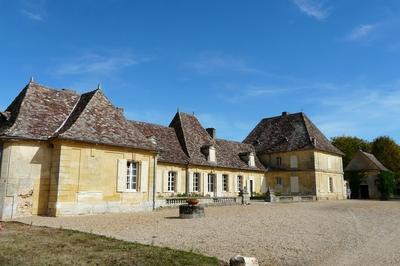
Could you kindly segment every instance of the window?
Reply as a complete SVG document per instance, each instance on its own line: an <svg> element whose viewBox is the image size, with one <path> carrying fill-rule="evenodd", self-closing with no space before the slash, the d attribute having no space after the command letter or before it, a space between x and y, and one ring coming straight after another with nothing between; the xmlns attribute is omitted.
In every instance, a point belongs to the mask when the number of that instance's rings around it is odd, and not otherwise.
<svg viewBox="0 0 400 266"><path fill-rule="evenodd" d="M276 157L276 166L279 167L282 165L282 158L280 157Z"/></svg>
<svg viewBox="0 0 400 266"><path fill-rule="evenodd" d="M283 184L283 182L282 177L276 177L276 185L278 186L282 186Z"/></svg>
<svg viewBox="0 0 400 266"><path fill-rule="evenodd" d="M241 176L237 176L236 181L236 190L237 192L240 191L241 187L242 189L243 177Z"/></svg>
<svg viewBox="0 0 400 266"><path fill-rule="evenodd" d="M173 172L171 171L169 172L168 172L167 189L168 192L174 192L175 190L176 173L177 172Z"/></svg>
<svg viewBox="0 0 400 266"><path fill-rule="evenodd" d="M199 187L200 173L193 173L193 186L192 188L193 192L197 192L199 191Z"/></svg>
<svg viewBox="0 0 400 266"><path fill-rule="evenodd" d="M298 159L296 155L291 155L290 158L290 168L298 168Z"/></svg>
<svg viewBox="0 0 400 266"><path fill-rule="evenodd" d="M127 190L136 191L137 189L138 163L133 161L128 161L127 164L127 177L126 188Z"/></svg>
<svg viewBox="0 0 400 266"><path fill-rule="evenodd" d="M331 177L329 177L329 182L328 180L329 184L329 191L330 193L334 192L333 178Z"/></svg>
<svg viewBox="0 0 400 266"><path fill-rule="evenodd" d="M214 179L215 175L213 174L208 174L208 192L214 192Z"/></svg>
<svg viewBox="0 0 400 266"><path fill-rule="evenodd" d="M223 183L223 191L226 192L228 191L228 175L224 174L222 176L223 181L222 179Z"/></svg>
<svg viewBox="0 0 400 266"><path fill-rule="evenodd" d="M328 169L332 169L332 159L331 161L332 158L331 157L327 157L327 165Z"/></svg>
<svg viewBox="0 0 400 266"><path fill-rule="evenodd" d="M248 162L250 167L255 167L255 158L253 153L252 152L249 156L249 162Z"/></svg>
<svg viewBox="0 0 400 266"><path fill-rule="evenodd" d="M211 162L215 162L216 160L216 155L215 148L212 146L209 147L208 161Z"/></svg>

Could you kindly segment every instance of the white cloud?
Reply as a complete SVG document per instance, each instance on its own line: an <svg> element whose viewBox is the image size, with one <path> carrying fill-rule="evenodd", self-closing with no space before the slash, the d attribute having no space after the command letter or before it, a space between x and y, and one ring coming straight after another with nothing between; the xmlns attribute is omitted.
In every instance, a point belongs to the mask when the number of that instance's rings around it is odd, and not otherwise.
<svg viewBox="0 0 400 266"><path fill-rule="evenodd" d="M135 57L129 53L123 52L119 52L110 54L91 53L85 54L76 58L70 59L65 63L61 64L56 70L55 72L60 75L68 75L91 74L105 74L119 70L128 67L147 61L146 59L139 59Z"/></svg>
<svg viewBox="0 0 400 266"><path fill-rule="evenodd" d="M376 24L362 24L353 29L351 33L347 36L347 40L351 41L355 41L366 38L367 37L376 29L378 25Z"/></svg>
<svg viewBox="0 0 400 266"><path fill-rule="evenodd" d="M294 4L300 9L300 11L308 15L309 16L314 18L318 20L322 20L326 19L329 15L329 12L330 8L325 6L324 2L323 1L315 0L293 0Z"/></svg>
<svg viewBox="0 0 400 266"><path fill-rule="evenodd" d="M223 71L228 71L242 73L260 73L260 71L250 66L242 59L230 56L223 55L209 54L202 54L196 61L186 64L191 68L202 74L208 74Z"/></svg>
<svg viewBox="0 0 400 266"><path fill-rule="evenodd" d="M46 8L46 1L44 0L23 0L21 3L22 8L19 10L21 14L25 16L26 18L37 21L43 21L47 15Z"/></svg>

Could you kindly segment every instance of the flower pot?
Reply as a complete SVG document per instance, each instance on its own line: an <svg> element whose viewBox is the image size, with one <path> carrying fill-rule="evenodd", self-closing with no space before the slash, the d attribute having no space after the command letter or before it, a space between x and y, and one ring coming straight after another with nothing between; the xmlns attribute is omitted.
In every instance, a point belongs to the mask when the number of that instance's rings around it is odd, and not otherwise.
<svg viewBox="0 0 400 266"><path fill-rule="evenodd" d="M195 199L188 199L186 202L190 205L197 205L199 202L199 200Z"/></svg>

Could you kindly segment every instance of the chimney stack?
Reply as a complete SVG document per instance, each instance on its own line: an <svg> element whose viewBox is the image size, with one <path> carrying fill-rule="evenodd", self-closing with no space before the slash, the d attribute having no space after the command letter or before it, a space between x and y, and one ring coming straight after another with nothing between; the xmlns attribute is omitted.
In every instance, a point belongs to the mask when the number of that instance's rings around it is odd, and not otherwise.
<svg viewBox="0 0 400 266"><path fill-rule="evenodd" d="M283 113L282 111L282 116L288 116L289 114L289 112L285 111Z"/></svg>
<svg viewBox="0 0 400 266"><path fill-rule="evenodd" d="M209 135L210 135L212 139L215 139L216 137L216 129L214 128L207 128L206 130Z"/></svg>

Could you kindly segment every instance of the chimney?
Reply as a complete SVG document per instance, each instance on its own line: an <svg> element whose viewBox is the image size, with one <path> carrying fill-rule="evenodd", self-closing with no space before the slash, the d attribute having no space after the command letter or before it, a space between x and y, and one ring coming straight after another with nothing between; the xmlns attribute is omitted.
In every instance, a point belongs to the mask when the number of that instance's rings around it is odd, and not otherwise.
<svg viewBox="0 0 400 266"><path fill-rule="evenodd" d="M210 135L212 139L215 139L216 137L216 129L214 128L207 128L206 130L209 135Z"/></svg>
<svg viewBox="0 0 400 266"><path fill-rule="evenodd" d="M288 116L289 114L289 112L285 111L283 113L282 111L282 116Z"/></svg>

